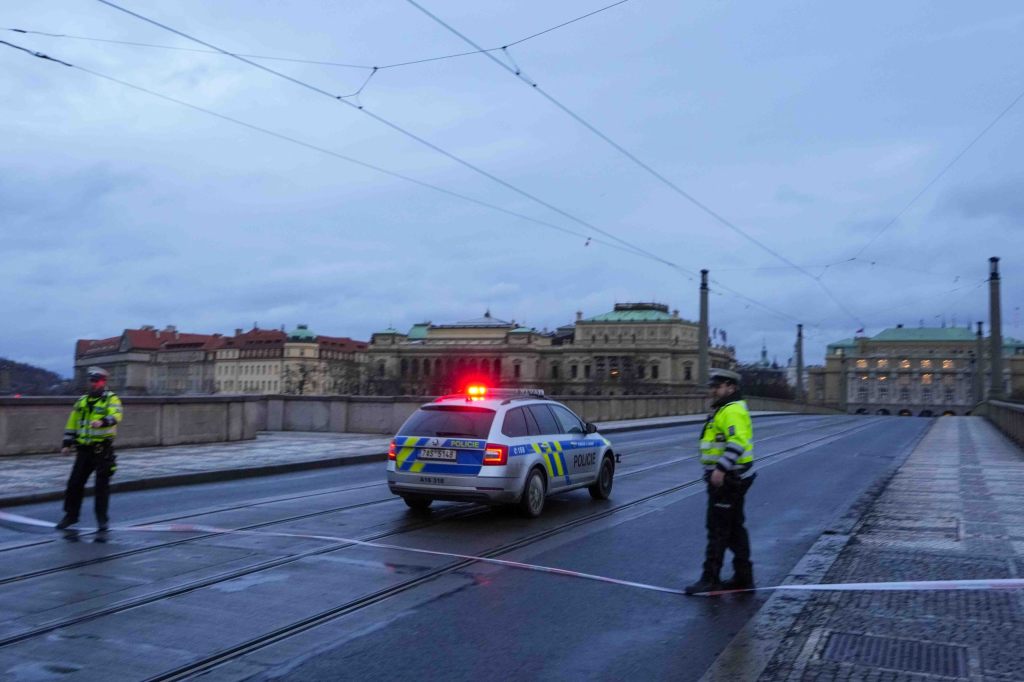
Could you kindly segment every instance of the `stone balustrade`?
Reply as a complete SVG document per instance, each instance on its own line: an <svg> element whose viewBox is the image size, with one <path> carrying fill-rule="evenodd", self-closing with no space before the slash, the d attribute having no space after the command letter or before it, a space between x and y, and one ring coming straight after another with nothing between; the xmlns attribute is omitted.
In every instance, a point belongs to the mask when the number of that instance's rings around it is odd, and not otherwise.
<svg viewBox="0 0 1024 682"><path fill-rule="evenodd" d="M123 397L125 420L118 430L118 444L122 447L136 447L235 441L255 438L257 431L296 431L374 433L385 434L394 433L411 413L432 398L419 396L375 397L353 396L263 396L218 395L181 397ZM29 397L25 398L0 398L0 456L55 452L59 449L64 427L74 399L69 397ZM587 421L595 422L662 417L702 413L708 408L706 395L625 396L570 396L558 398ZM833 410L781 400L752 397L747 400L753 410L824 413L838 413Z"/></svg>

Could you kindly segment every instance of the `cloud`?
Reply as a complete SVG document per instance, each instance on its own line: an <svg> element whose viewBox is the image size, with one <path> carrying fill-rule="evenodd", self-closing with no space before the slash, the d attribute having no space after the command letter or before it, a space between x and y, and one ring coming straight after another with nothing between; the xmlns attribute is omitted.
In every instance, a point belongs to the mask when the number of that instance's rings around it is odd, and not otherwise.
<svg viewBox="0 0 1024 682"><path fill-rule="evenodd" d="M938 203L937 211L940 213L970 219L985 219L990 218L1017 227L1024 224L1024 178L1014 178L984 185L954 189L946 192Z"/></svg>

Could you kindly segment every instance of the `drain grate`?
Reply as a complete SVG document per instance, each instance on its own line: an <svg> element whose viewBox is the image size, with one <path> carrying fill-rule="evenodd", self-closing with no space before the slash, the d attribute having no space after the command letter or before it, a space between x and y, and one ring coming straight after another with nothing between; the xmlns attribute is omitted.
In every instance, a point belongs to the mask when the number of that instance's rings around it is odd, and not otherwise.
<svg viewBox="0 0 1024 682"><path fill-rule="evenodd" d="M910 672L957 678L968 678L968 652L966 647L849 633L833 632L829 638L822 656L828 660Z"/></svg>

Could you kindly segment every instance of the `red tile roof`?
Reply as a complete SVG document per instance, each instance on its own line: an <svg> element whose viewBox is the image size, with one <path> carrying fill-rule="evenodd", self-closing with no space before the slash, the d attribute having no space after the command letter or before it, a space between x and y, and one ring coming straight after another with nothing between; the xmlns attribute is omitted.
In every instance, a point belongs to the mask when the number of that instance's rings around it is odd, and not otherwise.
<svg viewBox="0 0 1024 682"><path fill-rule="evenodd" d="M203 334L181 333L172 329L158 330L151 328L126 329L121 335L105 339L79 339L76 343L75 352L76 358L92 355L99 355L118 351L123 340L127 340L129 349L154 351L195 349L214 350L227 347L247 350L283 347L288 337L284 331L255 328L229 337L218 334ZM366 342L354 340L348 337L317 336L316 341L320 348L348 352L364 350L369 346Z"/></svg>
<svg viewBox="0 0 1024 682"><path fill-rule="evenodd" d="M318 345L323 349L340 350L348 352L360 350L365 350L368 346L367 342L357 341L347 337L330 337L321 335L316 337Z"/></svg>

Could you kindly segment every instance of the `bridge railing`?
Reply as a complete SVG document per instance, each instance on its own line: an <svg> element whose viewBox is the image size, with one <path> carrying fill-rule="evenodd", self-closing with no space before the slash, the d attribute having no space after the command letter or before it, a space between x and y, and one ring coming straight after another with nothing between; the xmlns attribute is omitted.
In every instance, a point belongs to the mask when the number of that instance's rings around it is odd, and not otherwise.
<svg viewBox="0 0 1024 682"><path fill-rule="evenodd" d="M990 400L980 405L973 414L980 414L986 417L1005 434L1020 445L1024 446L1024 404Z"/></svg>
<svg viewBox="0 0 1024 682"><path fill-rule="evenodd" d="M118 429L118 444L122 447L141 447L238 441L255 438L258 431L297 431L367 433L389 434L395 432L412 412L433 398L426 396L367 397L363 396L278 396L217 395L213 396L124 397L125 419ZM25 398L0 398L0 456L56 452L59 448L66 421L75 398L68 397L29 397ZM682 395L626 396L567 396L557 397L587 421L596 422L663 417L702 413L708 409L707 397L701 394ZM837 411L783 400L753 397L747 399L752 410L794 412L833 413Z"/></svg>

